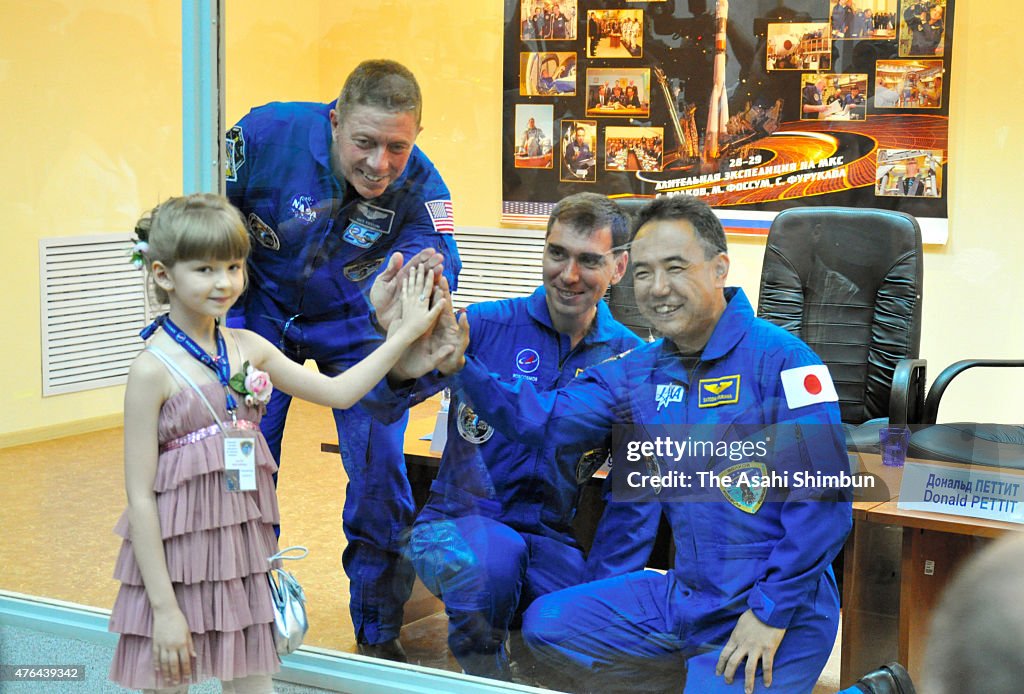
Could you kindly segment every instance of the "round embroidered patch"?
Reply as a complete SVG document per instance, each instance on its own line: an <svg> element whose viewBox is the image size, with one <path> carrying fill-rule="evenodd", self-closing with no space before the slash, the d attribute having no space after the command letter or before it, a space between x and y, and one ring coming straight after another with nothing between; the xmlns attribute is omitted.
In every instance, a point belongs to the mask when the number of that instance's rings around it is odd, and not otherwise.
<svg viewBox="0 0 1024 694"><path fill-rule="evenodd" d="M491 426L477 416L475 412L468 406L464 403L460 403L458 410L457 422L457 426L460 436L468 442L479 445L486 442L493 436L494 430Z"/></svg>

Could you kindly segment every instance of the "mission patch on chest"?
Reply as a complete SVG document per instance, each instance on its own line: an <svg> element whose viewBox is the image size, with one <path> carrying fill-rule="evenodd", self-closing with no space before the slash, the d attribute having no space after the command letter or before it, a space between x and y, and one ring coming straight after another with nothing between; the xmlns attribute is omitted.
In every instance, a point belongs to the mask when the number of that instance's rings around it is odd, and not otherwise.
<svg viewBox="0 0 1024 694"><path fill-rule="evenodd" d="M740 383L740 375L737 374L715 378L700 379L698 383L698 405L701 409L736 403L739 401Z"/></svg>

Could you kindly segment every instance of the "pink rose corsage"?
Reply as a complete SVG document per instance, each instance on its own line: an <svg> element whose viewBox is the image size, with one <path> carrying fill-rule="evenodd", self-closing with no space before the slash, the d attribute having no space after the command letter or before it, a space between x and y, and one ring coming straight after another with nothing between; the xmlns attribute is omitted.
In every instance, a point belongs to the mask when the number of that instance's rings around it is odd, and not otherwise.
<svg viewBox="0 0 1024 694"><path fill-rule="evenodd" d="M229 382L230 387L244 397L245 402L248 406L263 408L268 403L273 391L273 387L268 374L254 367L247 360L243 365L242 371L232 376Z"/></svg>

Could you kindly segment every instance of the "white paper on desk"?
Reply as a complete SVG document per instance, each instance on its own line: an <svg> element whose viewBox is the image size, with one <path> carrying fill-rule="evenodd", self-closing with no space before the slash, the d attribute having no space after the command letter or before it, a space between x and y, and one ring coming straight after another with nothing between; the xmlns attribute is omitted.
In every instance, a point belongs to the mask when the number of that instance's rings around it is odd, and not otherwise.
<svg viewBox="0 0 1024 694"><path fill-rule="evenodd" d="M447 436L447 421L450 399L447 395L446 391L436 417L435 426L431 439L430 452L442 453L446 444Z"/></svg>

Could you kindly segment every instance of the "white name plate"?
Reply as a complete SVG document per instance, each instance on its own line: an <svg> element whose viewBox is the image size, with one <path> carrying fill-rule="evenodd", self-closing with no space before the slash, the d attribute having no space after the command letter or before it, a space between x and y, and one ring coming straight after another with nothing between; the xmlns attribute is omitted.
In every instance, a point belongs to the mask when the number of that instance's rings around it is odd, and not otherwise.
<svg viewBox="0 0 1024 694"><path fill-rule="evenodd" d="M436 416L435 425L431 439L430 452L443 453L446 444L447 436L447 424L450 399L447 395L447 389L442 397L440 407Z"/></svg>
<svg viewBox="0 0 1024 694"><path fill-rule="evenodd" d="M897 508L906 510L931 512L1017 523L1024 523L1024 472L1011 469L963 466L953 464L908 462L904 466Z"/></svg>

